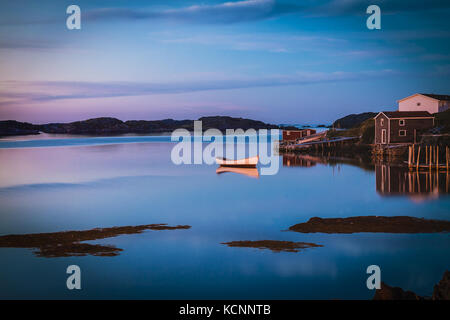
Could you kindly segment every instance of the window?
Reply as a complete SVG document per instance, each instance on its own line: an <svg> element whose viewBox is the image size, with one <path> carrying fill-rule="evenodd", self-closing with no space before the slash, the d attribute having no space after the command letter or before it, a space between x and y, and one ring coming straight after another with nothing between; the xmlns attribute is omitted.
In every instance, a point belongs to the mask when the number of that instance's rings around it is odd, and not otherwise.
<svg viewBox="0 0 450 320"><path fill-rule="evenodd" d="M405 126L405 121L406 120L403 119L399 120L399 126Z"/></svg>
<svg viewBox="0 0 450 320"><path fill-rule="evenodd" d="M420 106L422 104L419 102L418 101L417 106Z"/></svg>
<svg viewBox="0 0 450 320"><path fill-rule="evenodd" d="M384 120L385 119L381 118L380 123L381 126L385 125L384 124Z"/></svg>
<svg viewBox="0 0 450 320"><path fill-rule="evenodd" d="M399 136L406 136L406 130L399 130Z"/></svg>

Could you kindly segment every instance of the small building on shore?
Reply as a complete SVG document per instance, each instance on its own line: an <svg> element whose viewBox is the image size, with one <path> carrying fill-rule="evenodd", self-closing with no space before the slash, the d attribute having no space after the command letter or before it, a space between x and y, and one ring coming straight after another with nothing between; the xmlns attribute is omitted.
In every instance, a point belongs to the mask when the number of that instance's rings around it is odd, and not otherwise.
<svg viewBox="0 0 450 320"><path fill-rule="evenodd" d="M421 93L417 93L408 97L398 100L398 111L426 111L432 114L445 111L450 108L450 95L431 94Z"/></svg>
<svg viewBox="0 0 450 320"><path fill-rule="evenodd" d="M301 139L307 137L311 135L316 134L316 130L307 128L309 129L289 130L283 130L283 136L282 134L283 142L293 143L296 143L298 139Z"/></svg>
<svg viewBox="0 0 450 320"><path fill-rule="evenodd" d="M428 111L384 111L375 116L375 144L387 145L394 144L415 143L419 141L421 135L426 131L430 129L434 126L434 118Z"/></svg>

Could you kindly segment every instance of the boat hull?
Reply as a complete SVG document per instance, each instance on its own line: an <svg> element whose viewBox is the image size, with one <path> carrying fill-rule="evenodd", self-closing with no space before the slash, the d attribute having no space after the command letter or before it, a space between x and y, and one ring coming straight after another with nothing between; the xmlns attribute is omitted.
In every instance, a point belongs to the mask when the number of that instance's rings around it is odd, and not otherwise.
<svg viewBox="0 0 450 320"><path fill-rule="evenodd" d="M223 158L216 158L216 163L222 166L227 167L236 167L249 168L253 168L257 166L259 159L258 155L254 157L252 157L243 159L235 160L231 160Z"/></svg>

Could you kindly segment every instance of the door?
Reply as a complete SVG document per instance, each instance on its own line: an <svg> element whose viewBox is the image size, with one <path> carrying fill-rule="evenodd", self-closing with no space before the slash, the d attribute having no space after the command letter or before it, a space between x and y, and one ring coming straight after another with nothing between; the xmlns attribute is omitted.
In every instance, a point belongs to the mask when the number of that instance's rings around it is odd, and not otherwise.
<svg viewBox="0 0 450 320"><path fill-rule="evenodd" d="M382 144L386 144L386 129L382 129L381 134L381 142Z"/></svg>

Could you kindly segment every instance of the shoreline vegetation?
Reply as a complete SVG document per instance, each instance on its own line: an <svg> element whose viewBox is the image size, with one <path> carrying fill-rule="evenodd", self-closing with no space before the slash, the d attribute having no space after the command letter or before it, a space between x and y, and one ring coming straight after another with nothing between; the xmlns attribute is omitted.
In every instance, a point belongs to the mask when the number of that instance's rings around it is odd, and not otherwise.
<svg viewBox="0 0 450 320"><path fill-rule="evenodd" d="M279 150L280 155L293 154L306 154L332 158L352 158L373 165L379 161L405 166L405 162L408 158L408 143L403 144L382 146L374 144L374 116L378 113L372 112L366 112L358 114L350 114L334 121L332 126L318 125L329 129L318 134L320 136L313 141L296 144L284 141L280 141ZM26 135L43 133L52 134L62 134L108 136L127 134L153 134L170 133L177 129L194 130L194 120L175 120L171 119L159 120L136 120L122 121L118 119L109 117L103 117L67 123L34 124L12 120L0 121L0 136ZM298 127L282 124L278 125L270 124L255 120L225 116L210 116L198 118L202 123L202 131L214 128L225 133L226 129L240 129L244 130L257 129L302 130ZM439 158L446 159L446 148L450 143L450 110L435 114L435 126L427 132L418 137L417 146L427 147L432 146L438 146ZM311 126L304 125L303 129Z"/></svg>
<svg viewBox="0 0 450 320"><path fill-rule="evenodd" d="M189 131L194 131L194 120L176 120L172 119L156 120L135 120L123 121L115 118L107 117L103 117L67 123L34 124L12 120L0 121L0 136L25 135L40 134L40 132L51 134L83 134L110 135L136 133L137 134L160 133L171 132L177 129L185 129ZM225 116L210 116L197 119L202 122L202 127L204 131L212 128L218 129L223 132L227 129L241 129L246 130L252 128L256 130L261 129L282 129L297 130L297 128L292 126L282 126L270 124L255 120Z"/></svg>
<svg viewBox="0 0 450 320"><path fill-rule="evenodd" d="M92 255L97 256L107 257L117 256L123 249L110 245L104 245L80 243L84 241L90 241L115 237L122 235L137 234L147 230L165 230L188 229L192 227L188 225L169 226L166 224L151 224L147 225L129 226L103 228L98 228L80 231L68 231L48 233L22 234L17 234L0 236L0 248L26 248L35 249L33 252L36 256L49 258Z"/></svg>

